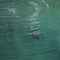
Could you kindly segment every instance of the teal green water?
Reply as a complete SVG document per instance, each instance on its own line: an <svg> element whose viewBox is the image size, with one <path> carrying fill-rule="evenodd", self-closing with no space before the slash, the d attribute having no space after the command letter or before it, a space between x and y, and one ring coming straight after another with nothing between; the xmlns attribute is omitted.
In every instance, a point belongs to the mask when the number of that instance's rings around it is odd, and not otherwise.
<svg viewBox="0 0 60 60"><path fill-rule="evenodd" d="M60 3L59 3L60 1L58 0L4 0L6 1L2 0L0 2L0 60L60 60L60 27L59 29L60 23Z"/></svg>

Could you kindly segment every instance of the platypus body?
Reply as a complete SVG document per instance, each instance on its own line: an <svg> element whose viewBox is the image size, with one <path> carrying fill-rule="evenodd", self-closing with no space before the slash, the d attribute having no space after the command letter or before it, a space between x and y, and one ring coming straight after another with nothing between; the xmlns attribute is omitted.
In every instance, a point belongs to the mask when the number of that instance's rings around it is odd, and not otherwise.
<svg viewBox="0 0 60 60"><path fill-rule="evenodd" d="M30 34L33 38L38 39L40 38L40 35L38 33L32 32L34 33L30 33Z"/></svg>

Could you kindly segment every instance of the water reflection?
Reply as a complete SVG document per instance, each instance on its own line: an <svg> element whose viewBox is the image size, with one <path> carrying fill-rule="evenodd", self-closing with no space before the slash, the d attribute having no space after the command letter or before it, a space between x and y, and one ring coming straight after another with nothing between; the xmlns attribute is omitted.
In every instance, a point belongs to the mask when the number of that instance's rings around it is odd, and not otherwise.
<svg viewBox="0 0 60 60"><path fill-rule="evenodd" d="M6 9L10 12L9 13L15 14L16 12L16 8L8 8Z"/></svg>

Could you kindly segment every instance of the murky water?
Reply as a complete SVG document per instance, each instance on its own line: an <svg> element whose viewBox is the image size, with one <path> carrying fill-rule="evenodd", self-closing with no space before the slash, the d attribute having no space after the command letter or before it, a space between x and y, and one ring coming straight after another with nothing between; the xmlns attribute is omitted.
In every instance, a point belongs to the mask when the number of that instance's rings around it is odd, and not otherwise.
<svg viewBox="0 0 60 60"><path fill-rule="evenodd" d="M53 1L55 0L31 0L33 1L28 0L24 0L20 1L22 0L16 1L18 0L12 1L6 1L8 0L4 1L2 1L4 0L0 1L0 59L3 60L59 60L60 58L59 59L60 55L60 40L59 42L60 38L60 27L59 29L60 21L60 16L59 18L60 14L59 13L60 11L59 4L60 6L59 2L60 2L59 0Z"/></svg>

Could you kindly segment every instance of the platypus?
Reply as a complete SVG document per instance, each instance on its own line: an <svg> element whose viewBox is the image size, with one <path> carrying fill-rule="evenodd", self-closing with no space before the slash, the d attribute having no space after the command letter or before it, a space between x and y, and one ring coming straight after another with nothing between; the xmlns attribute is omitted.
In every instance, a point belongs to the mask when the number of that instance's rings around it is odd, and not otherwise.
<svg viewBox="0 0 60 60"><path fill-rule="evenodd" d="M33 32L29 34L33 37L33 38L38 39L40 38L40 34L35 32Z"/></svg>

